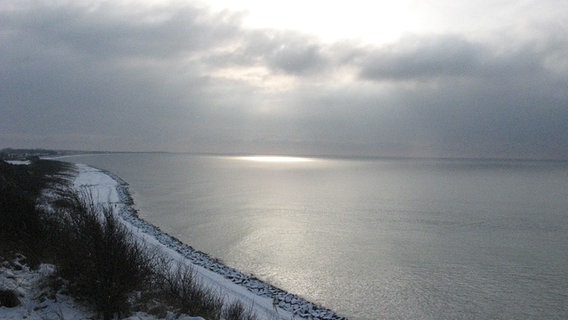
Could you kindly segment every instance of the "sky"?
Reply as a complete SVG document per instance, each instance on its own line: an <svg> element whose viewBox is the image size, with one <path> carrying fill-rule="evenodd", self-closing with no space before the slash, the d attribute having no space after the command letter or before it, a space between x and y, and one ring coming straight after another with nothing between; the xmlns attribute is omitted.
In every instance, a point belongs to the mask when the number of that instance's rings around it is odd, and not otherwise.
<svg viewBox="0 0 568 320"><path fill-rule="evenodd" d="M113 1L3 0L0 5L0 148L42 148L87 150L355 156L568 159L568 0L498 0L296 1L217 0L209 1Z"/></svg>

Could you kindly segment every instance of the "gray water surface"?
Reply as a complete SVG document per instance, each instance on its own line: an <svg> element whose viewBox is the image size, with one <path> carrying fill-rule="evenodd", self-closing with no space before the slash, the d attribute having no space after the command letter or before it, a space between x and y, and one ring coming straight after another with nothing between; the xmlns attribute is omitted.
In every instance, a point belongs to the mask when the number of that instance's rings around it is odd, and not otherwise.
<svg viewBox="0 0 568 320"><path fill-rule="evenodd" d="M110 154L70 157L63 160L90 164L113 172L128 182L141 217L197 249L219 258L229 265L331 309L351 319L568 319L568 162L454 160L271 158L190 155L186 154Z"/></svg>

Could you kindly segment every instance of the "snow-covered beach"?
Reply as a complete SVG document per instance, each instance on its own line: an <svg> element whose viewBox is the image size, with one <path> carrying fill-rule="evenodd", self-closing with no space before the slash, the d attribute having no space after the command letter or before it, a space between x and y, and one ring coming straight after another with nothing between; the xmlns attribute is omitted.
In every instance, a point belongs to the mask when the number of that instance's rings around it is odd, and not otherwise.
<svg viewBox="0 0 568 320"><path fill-rule="evenodd" d="M77 190L84 190L89 192L97 204L110 204L114 212L132 232L134 236L152 246L156 246L174 260L192 266L205 285L215 288L227 296L228 300L239 300L246 306L252 305L255 311L261 318L276 319L344 319L330 310L318 306L302 298L282 290L253 277L244 274L199 251L169 235L163 232L158 228L139 218L132 199L128 190L128 184L119 177L109 172L82 164L75 164L78 172L72 186Z"/></svg>

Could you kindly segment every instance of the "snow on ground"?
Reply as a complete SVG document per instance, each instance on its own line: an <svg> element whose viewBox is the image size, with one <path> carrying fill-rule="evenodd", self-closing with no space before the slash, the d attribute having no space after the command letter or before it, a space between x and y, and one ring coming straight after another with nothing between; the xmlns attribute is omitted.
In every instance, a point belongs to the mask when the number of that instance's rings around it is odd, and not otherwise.
<svg viewBox="0 0 568 320"><path fill-rule="evenodd" d="M92 195L93 201L97 204L109 204L113 207L122 207L125 205L121 201L117 190L118 182L109 175L105 174L100 170L83 164L77 164L78 174L73 182L74 188L80 191L87 191Z"/></svg>
<svg viewBox="0 0 568 320"><path fill-rule="evenodd" d="M141 219L137 216L132 199L128 191L128 184L112 173L81 164L77 164L78 173L74 181L74 189L89 191L95 203L108 204L132 232L134 236L144 241L149 245L156 246L173 260L192 266L205 285L220 290L226 295L229 301L238 300L245 306L253 306L254 310L260 319L276 319L280 320L299 319L346 319L337 315L330 310L319 307L306 300L265 283L255 278L244 274L219 262L206 254L196 250Z"/></svg>
<svg viewBox="0 0 568 320"><path fill-rule="evenodd" d="M36 269L31 269L26 263L26 257L17 253L12 260L4 260L0 256L0 293L4 295L13 293L18 305L3 306L0 302L0 320L19 320L24 319L37 320L90 319L97 319L96 311L89 306L78 301L66 294L65 284L55 292L47 282L57 281L54 275L55 266L51 264L42 264ZM155 316L140 311L122 320L157 320ZM205 320L200 317L192 317L185 315L178 315L168 312L164 320Z"/></svg>
<svg viewBox="0 0 568 320"><path fill-rule="evenodd" d="M47 282L57 281L54 276L55 266L51 264L42 264L36 269L31 269L26 263L26 257L17 253L12 260L4 260L0 256L0 294L14 294L16 306L0 306L0 320L16 320L27 319L31 320L96 319L97 315L95 310L66 294L65 284L55 292ZM156 317L142 312L138 312L123 320L156 320ZM192 317L185 315L178 316L171 312L166 315L165 320L204 320L200 317Z"/></svg>
<svg viewBox="0 0 568 320"><path fill-rule="evenodd" d="M14 165L28 165L32 163L28 160L3 160L7 163Z"/></svg>
<svg viewBox="0 0 568 320"><path fill-rule="evenodd" d="M0 268L0 292L14 294L20 304L14 307L0 306L0 319L10 320L29 319L33 320L56 319L89 319L95 317L95 312L87 306L83 305L64 293L64 291L53 292L47 282L55 270L55 266L48 264L41 264L36 271L31 269L25 264L26 257L20 255L16 255L15 259L2 261Z"/></svg>

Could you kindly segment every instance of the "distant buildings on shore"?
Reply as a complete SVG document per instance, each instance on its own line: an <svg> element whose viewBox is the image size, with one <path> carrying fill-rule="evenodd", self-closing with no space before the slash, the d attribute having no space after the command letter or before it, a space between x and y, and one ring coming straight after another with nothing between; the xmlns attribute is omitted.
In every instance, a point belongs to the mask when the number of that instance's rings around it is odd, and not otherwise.
<svg viewBox="0 0 568 320"><path fill-rule="evenodd" d="M75 154L86 153L81 151L61 150L34 149L18 149L6 148L0 150L0 160L36 160L42 157L51 157L69 155Z"/></svg>

